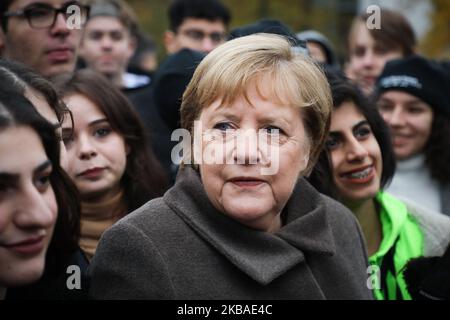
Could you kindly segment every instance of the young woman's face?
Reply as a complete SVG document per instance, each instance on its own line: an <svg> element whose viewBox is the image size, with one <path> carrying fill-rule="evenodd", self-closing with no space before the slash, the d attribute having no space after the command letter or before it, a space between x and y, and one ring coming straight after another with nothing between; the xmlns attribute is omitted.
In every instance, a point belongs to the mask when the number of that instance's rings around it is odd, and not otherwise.
<svg viewBox="0 0 450 320"><path fill-rule="evenodd" d="M83 199L87 200L103 198L116 192L120 187L120 181L125 171L126 165L127 148L123 136L113 130L104 113L92 102L84 96L79 94L74 94L63 98L66 104L73 114L74 120L74 132L73 137L65 142L68 153L68 172L75 183ZM65 129L65 124L63 124L63 132Z"/></svg>
<svg viewBox="0 0 450 320"><path fill-rule="evenodd" d="M52 166L48 159L42 144L36 133L30 127L16 127L0 131L0 286L10 287L23 285L39 280L44 270L46 253L53 231L57 216L57 205L53 189L49 180L52 170Z"/></svg>
<svg viewBox="0 0 450 320"><path fill-rule="evenodd" d="M378 107L380 112L390 128L395 155L398 160L403 160L422 152L430 136L432 127L433 117L433 109L427 104L413 95L400 91L393 90L384 93L378 101Z"/></svg>
<svg viewBox="0 0 450 320"><path fill-rule="evenodd" d="M381 73L386 63L392 59L401 58L403 54L400 48L388 48L376 42L363 22L359 22L355 27L351 34L352 38L350 42L349 55L348 76L354 79L367 95L372 93L377 78Z"/></svg>
<svg viewBox="0 0 450 320"><path fill-rule="evenodd" d="M332 167L333 171L333 179L337 188L338 193L346 202L364 201L373 198L376 194L380 187L381 176L382 172L382 159L380 147L366 119L359 111L352 102L344 102L340 107L333 111L329 136L327 143L327 147L331 156Z"/></svg>

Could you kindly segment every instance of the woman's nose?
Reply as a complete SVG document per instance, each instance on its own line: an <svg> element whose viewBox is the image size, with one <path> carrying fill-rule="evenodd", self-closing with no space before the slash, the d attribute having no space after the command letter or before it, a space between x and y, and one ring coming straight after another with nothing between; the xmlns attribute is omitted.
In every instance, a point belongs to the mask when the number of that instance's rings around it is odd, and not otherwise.
<svg viewBox="0 0 450 320"><path fill-rule="evenodd" d="M29 229L45 229L51 227L55 222L57 206L53 190L48 190L44 193L41 193L32 183L23 192L23 193L18 202L17 207L18 214L16 214L15 222L20 228Z"/></svg>
<svg viewBox="0 0 450 320"><path fill-rule="evenodd" d="M347 157L348 161L359 161L364 159L368 156L368 152L360 142L354 138L348 145L347 153Z"/></svg>
<svg viewBox="0 0 450 320"><path fill-rule="evenodd" d="M391 126L401 126L404 124L404 120L403 115L401 108L397 107L395 107L392 112L391 112L387 118L387 123Z"/></svg>
<svg viewBox="0 0 450 320"><path fill-rule="evenodd" d="M95 147L89 137L80 136L78 140L78 148L79 158L83 160L86 160L96 156L97 153Z"/></svg>
<svg viewBox="0 0 450 320"><path fill-rule="evenodd" d="M366 50L366 51L363 58L363 63L364 67L368 68L373 66L374 64L375 58L373 52L370 50Z"/></svg>
<svg viewBox="0 0 450 320"><path fill-rule="evenodd" d="M244 164L246 165L257 164L261 161L261 156L258 143L258 136L255 130L252 129L244 130L241 129L239 133L235 136L234 161L237 164Z"/></svg>

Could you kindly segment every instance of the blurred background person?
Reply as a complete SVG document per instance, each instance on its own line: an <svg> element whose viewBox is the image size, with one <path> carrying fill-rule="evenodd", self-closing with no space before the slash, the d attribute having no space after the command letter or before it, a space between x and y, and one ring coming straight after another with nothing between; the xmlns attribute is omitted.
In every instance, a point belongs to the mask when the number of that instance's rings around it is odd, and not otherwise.
<svg viewBox="0 0 450 320"><path fill-rule="evenodd" d="M74 72L83 24L88 20L89 7L84 5L79 1L55 0L1 0L0 5L0 17L2 32L0 32L0 47L3 47L3 57L23 63L46 77L50 77L65 73ZM74 28L69 28L68 19L72 14L67 9L73 5L77 5L81 14L80 19L81 25Z"/></svg>
<svg viewBox="0 0 450 320"><path fill-rule="evenodd" d="M81 219L81 234L80 245L90 259L94 254L99 240L104 231L128 213L138 208L150 199L161 196L166 189L167 182L160 164L148 147L147 136L140 120L123 94L103 77L91 70L81 70L72 75L57 79L57 86L63 99L73 114L75 132L64 141L68 152L68 172L78 189L81 197L82 214ZM63 127L64 132L67 128L67 122Z"/></svg>
<svg viewBox="0 0 450 320"><path fill-rule="evenodd" d="M87 67L104 75L115 85L119 88L132 88L148 84L150 83L150 78L142 75L127 73L128 64L135 51L137 43L134 35L137 28L137 19L132 9L124 1L118 0L94 0L90 2L90 18L86 24L80 46L80 55Z"/></svg>
<svg viewBox="0 0 450 320"><path fill-rule="evenodd" d="M226 41L228 27L231 19L231 15L227 7L218 0L173 0L169 8L168 16L169 16L169 29L164 34L164 42L167 53L171 54L185 48L207 53Z"/></svg>
<svg viewBox="0 0 450 320"><path fill-rule="evenodd" d="M428 209L450 215L450 154L450 100L449 96L450 76L436 63L419 56L396 60L387 63L377 83L377 89L376 93L378 108L390 128L391 136L397 161L397 169L388 191L397 196L409 199Z"/></svg>
<svg viewBox="0 0 450 320"><path fill-rule="evenodd" d="M158 49L153 37L141 30L138 30L136 37L137 39L137 46L134 54L130 61L128 70L132 71L139 70L140 72L144 72L149 74L153 74L156 70L158 66Z"/></svg>
<svg viewBox="0 0 450 320"><path fill-rule="evenodd" d="M333 45L327 37L321 33L315 30L306 30L296 34L296 37L301 40L305 41L310 55L314 60L325 65L339 69L340 68L338 58L335 52Z"/></svg>
<svg viewBox="0 0 450 320"><path fill-rule="evenodd" d="M383 8L380 9L380 29L374 28L369 29L367 20L371 18L372 13L362 13L355 18L349 32L347 41L348 63L346 67L347 76L355 81L360 87L366 95L372 94L377 77L380 75L387 61L397 58L406 57L413 54L416 50L417 41L414 31L409 23L404 16L400 13Z"/></svg>

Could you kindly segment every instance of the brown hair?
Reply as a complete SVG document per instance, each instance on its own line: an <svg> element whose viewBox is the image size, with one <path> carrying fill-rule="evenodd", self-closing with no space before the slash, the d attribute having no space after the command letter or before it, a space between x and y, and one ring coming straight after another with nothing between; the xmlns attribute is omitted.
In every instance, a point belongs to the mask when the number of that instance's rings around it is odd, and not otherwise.
<svg viewBox="0 0 450 320"><path fill-rule="evenodd" d="M380 29L373 28L368 30L370 34L378 45L391 50L400 49L405 57L414 53L417 43L415 34L413 29L408 21L401 13L383 8L381 8L380 13L381 22ZM351 49L356 27L362 23L366 25L367 21L373 14L365 12L355 17L351 26L347 41L347 48L349 56L351 55Z"/></svg>

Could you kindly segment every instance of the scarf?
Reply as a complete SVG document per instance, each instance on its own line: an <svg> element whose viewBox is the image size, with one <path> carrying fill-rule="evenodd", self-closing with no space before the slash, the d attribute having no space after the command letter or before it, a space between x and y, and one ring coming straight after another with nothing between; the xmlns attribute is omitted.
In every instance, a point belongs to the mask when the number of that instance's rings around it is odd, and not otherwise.
<svg viewBox="0 0 450 320"><path fill-rule="evenodd" d="M81 229L80 246L86 254L89 260L92 258L95 253L98 243L104 231L110 227L122 217L126 211L126 207L124 199L124 192L121 188L118 193L104 201L93 203L82 202Z"/></svg>

